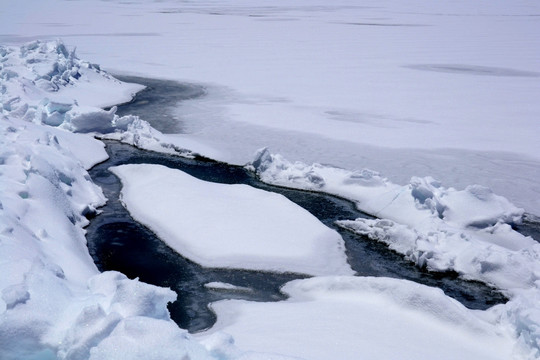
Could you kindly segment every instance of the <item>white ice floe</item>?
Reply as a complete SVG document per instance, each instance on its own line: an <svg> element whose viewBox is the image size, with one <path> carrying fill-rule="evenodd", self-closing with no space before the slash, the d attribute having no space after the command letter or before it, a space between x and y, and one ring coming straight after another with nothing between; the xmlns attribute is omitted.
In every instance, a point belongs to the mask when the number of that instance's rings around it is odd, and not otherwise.
<svg viewBox="0 0 540 360"><path fill-rule="evenodd" d="M119 176L123 185L121 194L123 203L136 220L146 225L178 253L204 266L307 273L312 275L353 273L346 261L343 241L338 233L322 224L311 214L281 195L253 188L247 185L233 185L213 183L200 180L181 171L159 165L131 164L111 168L112 172Z"/></svg>
<svg viewBox="0 0 540 360"><path fill-rule="evenodd" d="M296 280L285 285L283 291L291 297L286 301L274 303L262 303L239 300L224 300L212 304L212 309L217 313L218 321L211 330L198 336L205 343L215 341L215 331L228 333L233 337L237 346L246 350L271 352L290 355L312 360L341 359L423 359L510 359L523 357L522 349L515 347L515 340L512 335L496 325L493 316L476 311L469 310L455 300L449 298L440 290L406 281L386 278L344 277L321 277L305 280Z"/></svg>

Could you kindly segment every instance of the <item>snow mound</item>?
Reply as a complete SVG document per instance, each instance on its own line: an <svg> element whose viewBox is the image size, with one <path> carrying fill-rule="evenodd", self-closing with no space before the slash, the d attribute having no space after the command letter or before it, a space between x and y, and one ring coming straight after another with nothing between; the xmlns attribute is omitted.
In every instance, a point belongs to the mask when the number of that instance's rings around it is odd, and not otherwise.
<svg viewBox="0 0 540 360"><path fill-rule="evenodd" d="M171 247L184 256L204 266L238 268L287 272L297 272L315 275L328 274L349 274L353 272L346 261L343 241L338 233L326 227L308 212L280 195L256 189L246 185L229 185L206 182L195 178L181 171L158 165L132 164L110 168L122 181L122 201L133 217L150 228Z"/></svg>

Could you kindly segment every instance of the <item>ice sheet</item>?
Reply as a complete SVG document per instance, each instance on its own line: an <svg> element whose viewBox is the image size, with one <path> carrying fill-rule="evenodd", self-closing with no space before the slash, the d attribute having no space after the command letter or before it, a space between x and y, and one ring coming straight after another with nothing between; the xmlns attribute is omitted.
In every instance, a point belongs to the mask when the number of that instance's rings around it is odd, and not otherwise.
<svg viewBox="0 0 540 360"><path fill-rule="evenodd" d="M272 145L274 151L309 164L322 161L351 170L367 167L382 171L399 188L413 176L435 175L447 188L465 189L470 184L486 185L529 212L540 213L538 179L540 144L537 140L539 114L538 3L528 1L458 2L439 3L425 2L373 1L360 4L350 1L327 2L312 0L300 4L278 1L269 6L244 2L124 2L31 0L9 4L0 23L0 40L18 44L36 39L63 37L68 45L77 45L80 54L120 72L204 83L212 95L178 109L191 129L190 139L205 143L218 156L239 163L247 162L256 148ZM85 169L105 154L93 141L62 135L44 124L82 131L130 129L133 141L155 147L161 140L145 130L147 125L137 119L117 119L113 113L94 108L127 100L136 87L127 88L113 81L96 83L100 67L78 61L68 49L57 44L26 48L22 57L1 46L2 148L1 229L2 274L0 312L2 358L89 358L92 346L97 359L121 348L125 357L148 358L146 344L164 358L171 347L183 346L181 332L165 318L164 302L173 294L113 274L98 275L84 247L82 211L89 211L104 199L85 176ZM482 315L519 338L514 353L517 358L539 358L538 272L526 262L516 261L530 276L515 276L531 288L513 289L511 302ZM205 341L212 357L258 358L235 348L232 339L222 335ZM479 261L488 273L497 273L503 255ZM501 355L510 355L504 339L493 345L489 335L484 350L499 349ZM327 299L317 297L305 311L319 310ZM527 241L522 238L509 246L527 253ZM344 334L337 331L318 338L339 341ZM99 292L84 282L94 276L99 279ZM508 228L502 224L490 230L508 235ZM435 201L422 213L438 214ZM240 306L248 318L253 303ZM239 340L246 334L242 322L238 322ZM495 216L516 214L511 206ZM128 298L125 291L139 293L142 297ZM525 254L537 264L535 250ZM438 297L437 303L448 305L448 298ZM463 220L449 215L448 219L463 224ZM520 346L528 347L528 354L519 353ZM247 335L253 336L264 329L257 328ZM422 350L433 351L424 340ZM161 342L153 336L159 327ZM280 359L285 353L267 357ZM398 311L396 322L405 313ZM338 304L349 306L345 298ZM391 302L404 303L390 296Z"/></svg>

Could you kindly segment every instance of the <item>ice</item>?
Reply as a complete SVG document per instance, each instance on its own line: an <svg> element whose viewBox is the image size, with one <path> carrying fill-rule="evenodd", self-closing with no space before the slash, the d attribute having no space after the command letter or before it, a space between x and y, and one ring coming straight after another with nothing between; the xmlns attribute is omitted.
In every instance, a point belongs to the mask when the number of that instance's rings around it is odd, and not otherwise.
<svg viewBox="0 0 540 360"><path fill-rule="evenodd" d="M397 353L400 359L434 358L441 359L508 359L522 356L521 349L515 348L512 335L499 328L491 318L467 309L457 302L445 296L440 290L402 280L383 278L349 277L320 277L306 280L298 280L286 284L283 289L291 298L283 302L273 303L259 303L240 300L224 300L211 305L218 317L218 322L211 330L198 336L205 341L213 341L212 334L218 330L232 335L237 346L247 350L272 352L294 356L305 359L354 359L360 357L371 359L395 359Z"/></svg>
<svg viewBox="0 0 540 360"><path fill-rule="evenodd" d="M95 107L96 99L91 93L66 100L59 96L75 95L72 91L85 76L73 77L73 69L82 63L60 43L42 43L37 41L20 48L2 48L3 66L9 66L2 79L0 126L0 270L3 275L0 279L0 359L88 359L96 353L97 358L120 356L118 350L122 349L121 358L145 359L150 357L149 346L156 345L164 347L154 351L156 359L181 353L201 359L210 358L205 349L171 321L166 305L177 297L171 290L142 283L115 272L99 274L86 246L84 226L88 224L87 217L106 201L101 190L92 181L86 170L107 157L103 144L91 136L65 131L74 128L66 126L66 117L74 115L83 116L77 125L86 127L98 125L100 109ZM141 88L123 84L103 73L105 81L94 80L96 88L110 86L121 93L110 97L111 102L124 99L128 89ZM49 82L49 99L37 99L45 94L39 85ZM26 65L43 64L43 72L37 73ZM134 323L140 325L135 333L131 329ZM44 116L36 118L38 111L43 111ZM139 347L132 346L135 339ZM158 338L155 329L160 328Z"/></svg>
<svg viewBox="0 0 540 360"><path fill-rule="evenodd" d="M120 274L111 272L99 274L86 248L83 226L87 224L83 213L99 206L105 200L100 190L90 180L85 168L104 159L103 145L93 138L5 116L0 121L0 171L2 185L0 189L0 270L5 276L0 278L0 358L5 359L88 359L92 348L99 348L99 356L112 357L114 353L104 341L112 335L118 345L133 340L133 335L116 330L121 325L134 319L145 325L148 319L153 319L159 324L140 328L138 334L158 341L152 326L160 326L161 344L170 352L175 349L180 353L191 346L197 347L169 318L166 304L177 296L172 291L131 280ZM124 349L125 358L146 358L148 343L139 342L139 351ZM183 334L183 343L173 342L179 333Z"/></svg>
<svg viewBox="0 0 540 360"><path fill-rule="evenodd" d="M199 180L181 171L158 165L132 164L110 168L112 172L119 176L123 185L121 194L123 203L135 219L148 227L180 254L204 266L238 268L287 272L297 272L314 275L331 274L352 274L346 260L343 240L337 232L326 227L307 211L280 195L256 189L246 185L231 185L212 183Z"/></svg>
<svg viewBox="0 0 540 360"><path fill-rule="evenodd" d="M438 181L430 177L423 178L413 177L409 185L401 186L393 183L379 174L369 170L353 171L315 164L307 165L300 162L291 163L279 155L272 154L265 148L257 153L253 162L248 167L257 172L262 180L274 184L335 194L353 200L358 208L380 218L372 219L341 220L336 223L340 226L386 244L392 249L404 255L420 267L433 271L455 271L464 278L482 281L505 291L511 298L511 302L498 308L501 323L513 329L520 342L529 347L527 358L537 358L540 353L536 342L540 337L535 322L540 310L529 298L537 298L540 292L538 278L540 271L540 244L531 237L524 236L512 229L511 224L521 221L524 211L484 186L471 185L463 190L446 188Z"/></svg>
<svg viewBox="0 0 540 360"><path fill-rule="evenodd" d="M536 278L540 246L534 239L522 235L512 229L510 225L521 220L524 211L516 207L503 197L495 194L489 189L478 185L472 185L463 190L446 188L438 181L430 177L423 178L413 177L408 185L402 186L392 183L378 173L368 170L352 171L316 164L308 165L298 162L292 163L280 156L271 154L264 148L258 152L249 168L253 169L263 181L274 184L330 193L353 200L359 209L380 218L375 220L366 219L342 220L337 223L346 228L386 243L393 249L405 255L420 266L439 271L454 270L466 277L488 282L504 289L516 287L525 288L532 286Z"/></svg>
<svg viewBox="0 0 540 360"><path fill-rule="evenodd" d="M517 234L510 226L525 212L540 213L538 184L539 150L537 123L539 113L537 4L526 1L491 1L489 6L476 1L440 2L368 1L360 5L351 1L255 4L249 1L180 3L173 1L149 2L56 2L49 0L31 0L9 4L0 23L1 41L22 46L0 46L0 273L9 275L0 278L0 356L7 359L106 358L167 358L176 348L179 356L249 359L282 358L311 350L318 357L334 343L337 350L324 358L350 358L424 354L431 358L539 358L538 249L531 239ZM436 270L457 269L463 277L479 278L507 291L510 301L489 311L473 312L455 307L446 296L415 288L410 283L378 285L351 285L353 296L327 286L318 291L297 284L285 287L294 297L285 303L263 304L244 302L218 303L220 327L231 330L233 337L217 332L202 341L208 352L164 317L164 301L174 294L112 274L98 275L84 245L84 215L105 201L84 170L105 157L103 146L88 135L64 131L107 132L104 137L118 138L144 148L188 155L199 153L242 165L249 161L254 150L266 146L299 164L283 162L283 171L265 175L292 186L339 193L381 219L348 223L394 247L419 264ZM73 49L77 44L79 53L119 72L204 84L207 96L180 105L177 111L189 133L173 139L152 130L144 119L118 118L100 108L128 101L139 86L118 83L96 65L78 59ZM87 280L102 276L100 293L88 288ZM117 287L142 293L128 300L122 290L114 301ZM256 354L249 350L260 346L273 354ZM67 42L41 42L37 38L55 39L60 36ZM410 305L417 292L422 306ZM373 328L358 326L369 319ZM379 300L393 306L381 309ZM362 348L345 353L360 342ZM375 298L375 304L357 304ZM401 334L411 341L398 341Z"/></svg>
<svg viewBox="0 0 540 360"><path fill-rule="evenodd" d="M468 2L434 3L418 0L408 3L393 0L357 2L341 0L328 3L318 0L292 4L287 1L273 1L271 5L242 1L180 3L173 1L125 3L118 1L94 1L59 3L49 0L28 0L23 4L11 5L0 27L3 41L20 44L32 39L62 37L68 46L77 46L78 53L117 72L203 84L209 95L178 107L178 114L192 138L216 150L222 160L242 164L248 162L254 150L266 146L290 159L308 163L319 162L349 169L371 168L383 173L396 183L404 184L413 176L432 176L458 189L475 183L488 187L528 212L540 213L540 199L536 180L540 151L536 131L540 109L538 101L538 25L533 19L539 6L527 0L509 3L503 0L491 1L489 7L478 1ZM88 24L72 14L84 14L96 20ZM104 88L103 97L113 92Z"/></svg>
<svg viewBox="0 0 540 360"><path fill-rule="evenodd" d="M90 360L107 359L150 359L155 360L168 359L172 360L181 359L190 359L205 360L215 359L206 350L203 346L190 339L186 332L180 329L172 323L145 317L133 317L119 323L109 337L91 350Z"/></svg>

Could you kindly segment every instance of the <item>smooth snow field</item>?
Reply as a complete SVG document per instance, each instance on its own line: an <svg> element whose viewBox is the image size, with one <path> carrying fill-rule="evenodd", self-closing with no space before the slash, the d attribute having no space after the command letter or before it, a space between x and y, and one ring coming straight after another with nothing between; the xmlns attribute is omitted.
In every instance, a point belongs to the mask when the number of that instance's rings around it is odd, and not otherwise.
<svg viewBox="0 0 540 360"><path fill-rule="evenodd" d="M56 0L27 0L0 4L0 139L0 359L191 359L250 360L261 359L540 359L540 126L540 3L531 0L430 2L425 0L402 1L304 0L300 1Z"/></svg>

